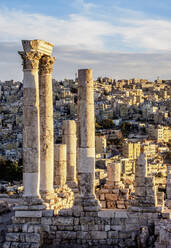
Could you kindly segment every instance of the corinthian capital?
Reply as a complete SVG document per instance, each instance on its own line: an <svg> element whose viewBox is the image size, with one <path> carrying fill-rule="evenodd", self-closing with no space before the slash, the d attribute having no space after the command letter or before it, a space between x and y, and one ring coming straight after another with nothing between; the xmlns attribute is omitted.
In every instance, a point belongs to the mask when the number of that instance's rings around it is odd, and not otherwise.
<svg viewBox="0 0 171 248"><path fill-rule="evenodd" d="M42 55L43 54L41 54L38 52L31 51L29 52L18 52L21 57L23 61L22 66L23 64L23 69L30 69L28 70L34 69L38 69L39 65L39 61Z"/></svg>
<svg viewBox="0 0 171 248"><path fill-rule="evenodd" d="M55 57L54 57L47 55L43 55L40 60L39 69L39 73L42 74L51 74L53 70L53 65L55 61Z"/></svg>

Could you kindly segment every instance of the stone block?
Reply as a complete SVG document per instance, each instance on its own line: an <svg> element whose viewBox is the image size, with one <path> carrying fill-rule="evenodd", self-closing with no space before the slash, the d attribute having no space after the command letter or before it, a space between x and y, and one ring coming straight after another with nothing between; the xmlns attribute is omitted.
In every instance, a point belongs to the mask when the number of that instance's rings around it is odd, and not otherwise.
<svg viewBox="0 0 171 248"><path fill-rule="evenodd" d="M78 238L77 237L77 233L74 231L63 231L62 234L62 238L65 240L70 240Z"/></svg>
<svg viewBox="0 0 171 248"><path fill-rule="evenodd" d="M70 225L68 226L64 225L66 226L62 225L64 226L61 225L59 227L58 225L58 230L71 231L73 231L73 227L75 226Z"/></svg>
<svg viewBox="0 0 171 248"><path fill-rule="evenodd" d="M45 217L52 217L54 214L54 210L45 210L42 212L42 216Z"/></svg>
<svg viewBox="0 0 171 248"><path fill-rule="evenodd" d="M97 240L95 239L99 240L103 239L107 239L107 232L103 231L92 231L91 234L92 239L94 239Z"/></svg>
<svg viewBox="0 0 171 248"><path fill-rule="evenodd" d="M20 237L20 234L18 233L7 233L6 236L6 241L16 242L19 241Z"/></svg>
<svg viewBox="0 0 171 248"><path fill-rule="evenodd" d="M58 214L60 215L58 216L72 216L72 212L73 214L72 209L61 209ZM74 209L76 209L75 207Z"/></svg>
<svg viewBox="0 0 171 248"><path fill-rule="evenodd" d="M108 234L108 239L117 239L118 237L118 231L109 231Z"/></svg>
<svg viewBox="0 0 171 248"><path fill-rule="evenodd" d="M14 230L14 225L8 225L7 227L9 234L11 231L11 234Z"/></svg>
<svg viewBox="0 0 171 248"><path fill-rule="evenodd" d="M20 244L19 242L12 242L10 248L17 248L21 245Z"/></svg>
<svg viewBox="0 0 171 248"><path fill-rule="evenodd" d="M2 248L10 248L11 242L4 242L4 245L3 243Z"/></svg>
<svg viewBox="0 0 171 248"><path fill-rule="evenodd" d="M117 208L120 209L125 209L125 204L123 202L117 201Z"/></svg>
<svg viewBox="0 0 171 248"><path fill-rule="evenodd" d="M105 196L106 200L116 201L118 197L116 194L106 194Z"/></svg>
<svg viewBox="0 0 171 248"><path fill-rule="evenodd" d="M78 231L77 234L77 239L86 240L91 239L90 232L80 231Z"/></svg>
<svg viewBox="0 0 171 248"><path fill-rule="evenodd" d="M52 219L48 217L42 217L41 220L41 224L46 225L51 225L52 223Z"/></svg>
<svg viewBox="0 0 171 248"><path fill-rule="evenodd" d="M34 233L40 233L42 228L41 225L34 225Z"/></svg>
<svg viewBox="0 0 171 248"><path fill-rule="evenodd" d="M88 227L88 225L86 223L85 225L81 225L81 231L85 231L85 232L89 230Z"/></svg>
<svg viewBox="0 0 171 248"><path fill-rule="evenodd" d="M28 226L28 233L33 233L34 231L34 225L30 224Z"/></svg>
<svg viewBox="0 0 171 248"><path fill-rule="evenodd" d="M96 212L100 210L100 206L86 206L85 208L84 206L84 211L91 212Z"/></svg>
<svg viewBox="0 0 171 248"><path fill-rule="evenodd" d="M123 229L122 225L121 224L119 225L111 225L111 231L122 231Z"/></svg>
<svg viewBox="0 0 171 248"><path fill-rule="evenodd" d="M153 187L146 187L146 194L149 196L154 196L155 194L155 188Z"/></svg>
<svg viewBox="0 0 171 248"><path fill-rule="evenodd" d="M34 243L36 244L31 244L31 247L29 248L40 248L40 244L38 244Z"/></svg>
<svg viewBox="0 0 171 248"><path fill-rule="evenodd" d="M105 218L113 218L115 213L115 211L113 210L102 210L98 212L98 217Z"/></svg>
<svg viewBox="0 0 171 248"><path fill-rule="evenodd" d="M145 198L145 187L136 187L135 190L135 195L140 196L144 196Z"/></svg>
<svg viewBox="0 0 171 248"><path fill-rule="evenodd" d="M111 226L109 225L105 225L105 230L106 232L111 230Z"/></svg>
<svg viewBox="0 0 171 248"><path fill-rule="evenodd" d="M22 243L26 242L26 234L24 233L20 233L20 240Z"/></svg>
<svg viewBox="0 0 171 248"><path fill-rule="evenodd" d="M101 206L102 208L106 208L106 201L100 201Z"/></svg>
<svg viewBox="0 0 171 248"><path fill-rule="evenodd" d="M108 193L108 189L101 189L100 193L101 191L101 195L102 194Z"/></svg>
<svg viewBox="0 0 171 248"><path fill-rule="evenodd" d="M40 235L37 233L27 233L26 238L26 242L35 243L40 243Z"/></svg>
<svg viewBox="0 0 171 248"><path fill-rule="evenodd" d="M100 199L101 201L105 200L105 194L100 194Z"/></svg>
<svg viewBox="0 0 171 248"><path fill-rule="evenodd" d="M145 177L145 185L148 187L156 185L155 184L155 178L153 177Z"/></svg>
<svg viewBox="0 0 171 248"><path fill-rule="evenodd" d="M67 217L55 216L57 217L53 217L52 222L53 225L73 225L74 219L73 217Z"/></svg>
<svg viewBox="0 0 171 248"><path fill-rule="evenodd" d="M94 217L80 217L80 224L94 225Z"/></svg>
<svg viewBox="0 0 171 248"><path fill-rule="evenodd" d="M28 230L28 224L26 223L22 225L22 232L27 232Z"/></svg>
<svg viewBox="0 0 171 248"><path fill-rule="evenodd" d="M24 217L35 218L33 217L38 218L42 217L42 211L15 211L15 217Z"/></svg>

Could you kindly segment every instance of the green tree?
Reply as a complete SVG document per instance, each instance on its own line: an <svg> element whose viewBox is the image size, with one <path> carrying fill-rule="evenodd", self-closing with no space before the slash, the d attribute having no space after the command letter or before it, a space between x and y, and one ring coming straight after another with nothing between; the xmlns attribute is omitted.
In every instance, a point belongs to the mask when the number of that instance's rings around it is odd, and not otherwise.
<svg viewBox="0 0 171 248"><path fill-rule="evenodd" d="M103 120L102 120L101 124L104 129L110 129L115 127L115 126L112 120L110 119L105 119Z"/></svg>
<svg viewBox="0 0 171 248"><path fill-rule="evenodd" d="M18 162L15 162L8 160L1 159L0 162L0 171L1 171L0 175L0 179L3 180L9 181L11 182L15 180L16 181L21 180L22 178L22 166L20 166L19 167Z"/></svg>

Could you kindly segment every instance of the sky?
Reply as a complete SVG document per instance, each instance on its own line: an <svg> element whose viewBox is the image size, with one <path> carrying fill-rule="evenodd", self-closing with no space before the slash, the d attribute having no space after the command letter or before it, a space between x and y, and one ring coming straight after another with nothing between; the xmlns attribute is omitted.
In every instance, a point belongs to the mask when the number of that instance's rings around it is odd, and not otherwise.
<svg viewBox="0 0 171 248"><path fill-rule="evenodd" d="M94 77L102 76L106 76L118 79L131 78L137 77L153 80L159 77L162 79L171 79L171 7L170 0L66 0L0 0L0 80L22 80L22 72L21 59L16 51L22 50L21 40L26 39L42 39L50 42L54 44L53 56L57 57L54 66L53 77L58 80L66 78L74 78L78 69L83 68L92 68Z"/></svg>

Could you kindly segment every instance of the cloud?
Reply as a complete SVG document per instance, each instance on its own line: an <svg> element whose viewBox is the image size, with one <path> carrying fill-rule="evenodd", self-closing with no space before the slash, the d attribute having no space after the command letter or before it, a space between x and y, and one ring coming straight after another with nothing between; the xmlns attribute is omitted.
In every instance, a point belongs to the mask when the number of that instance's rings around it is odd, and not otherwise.
<svg viewBox="0 0 171 248"><path fill-rule="evenodd" d="M0 25L1 41L14 41L24 39L42 39L50 41L57 45L63 45L89 49L104 49L104 44L102 36L111 34L111 25L102 21L98 21L89 19L83 16L76 14L71 14L68 18L68 20L66 20L38 14L30 14L19 11L14 10L10 11L6 9L5 11L0 11Z"/></svg>
<svg viewBox="0 0 171 248"><path fill-rule="evenodd" d="M125 44L130 48L134 46L135 47L148 50L154 50L158 51L163 50L171 50L171 21L166 20L154 19L145 19L141 20L135 19L122 19L121 22L122 26L120 26L116 27L115 32L123 37L122 38L122 39Z"/></svg>
<svg viewBox="0 0 171 248"><path fill-rule="evenodd" d="M67 19L49 16L33 13L28 13L18 10L0 9L0 25L1 41L17 41L23 39L42 39L47 40L59 46L71 46L75 49L76 48L81 49L100 50L141 51L143 52L151 50L155 51L166 50L171 50L171 20L166 20L147 18L143 13L117 7L112 8L116 11L114 17L110 14L104 18L104 13L99 15L96 14L99 7L91 3L86 3L82 0L75 0L74 4L79 3L80 8L87 11L93 9L97 10L86 16L85 13L75 14L70 14Z"/></svg>
<svg viewBox="0 0 171 248"><path fill-rule="evenodd" d="M132 77L144 78L152 80L157 78L158 76L163 79L167 79L171 78L171 53L148 53L144 54L136 53L125 53L107 52L93 51L82 49L73 49L73 47L59 46L55 46L54 51L54 55L56 59L54 67L53 77L58 80L66 78L74 78L76 72L81 68L92 68L94 77L95 79L99 76L107 76L118 79L121 78L134 78ZM21 44L18 42L12 42L8 43L4 42L0 42L1 59L0 62L0 80L8 80L13 79L18 80L22 80L23 75L22 74L21 58L17 53L18 50L21 50Z"/></svg>
<svg viewBox="0 0 171 248"><path fill-rule="evenodd" d="M79 14L70 14L67 19L26 12L17 10L0 9L0 31L1 35L0 50L1 55L0 66L0 80L7 80L12 79L22 80L22 74L21 60L16 51L22 50L20 39L41 39L49 41L55 44L54 53L56 60L54 68L54 77L61 80L65 77L72 78L79 68L93 67L94 73L94 77L101 76L110 76L114 78L128 78L137 77L153 79L159 76L164 79L171 78L171 52L171 20L165 20L150 18L146 18L142 13L133 11L126 9L115 8L116 12L112 18L111 14L104 16L104 13L99 15L90 13L92 9L97 11L99 7L90 3L86 3L81 0L76 0L84 11L89 11L89 15Z"/></svg>

